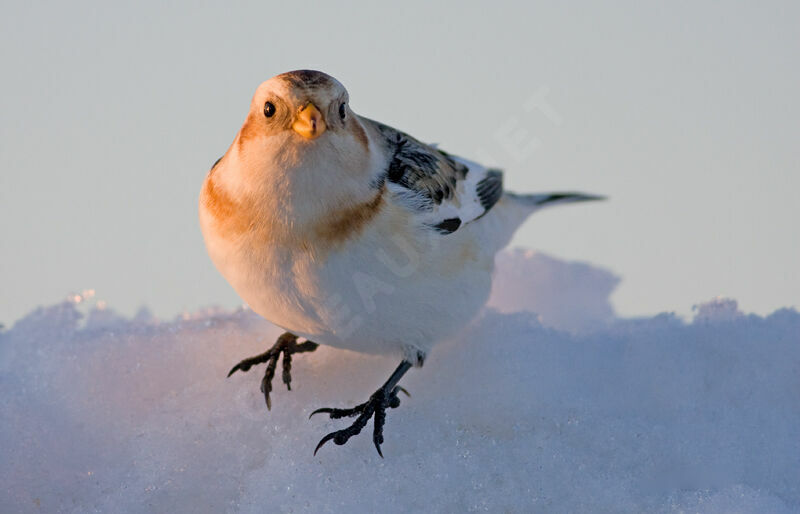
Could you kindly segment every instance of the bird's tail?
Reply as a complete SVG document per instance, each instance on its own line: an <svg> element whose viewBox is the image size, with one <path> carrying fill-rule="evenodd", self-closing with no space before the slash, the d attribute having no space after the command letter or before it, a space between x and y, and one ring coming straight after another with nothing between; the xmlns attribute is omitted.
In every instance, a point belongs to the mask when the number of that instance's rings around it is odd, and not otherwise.
<svg viewBox="0 0 800 514"><path fill-rule="evenodd" d="M586 194L575 192L559 192L528 194L518 194L504 191L502 198L489 214L495 213L491 220L483 229L487 231L486 238L494 241L494 247L498 250L506 246L515 232L530 215L543 208L570 203L604 200L604 196Z"/></svg>
<svg viewBox="0 0 800 514"><path fill-rule="evenodd" d="M578 202L605 200L604 196L586 194L575 192L561 192L530 194L519 194L508 192L505 194L511 200L517 203L529 206L534 210L555 205Z"/></svg>

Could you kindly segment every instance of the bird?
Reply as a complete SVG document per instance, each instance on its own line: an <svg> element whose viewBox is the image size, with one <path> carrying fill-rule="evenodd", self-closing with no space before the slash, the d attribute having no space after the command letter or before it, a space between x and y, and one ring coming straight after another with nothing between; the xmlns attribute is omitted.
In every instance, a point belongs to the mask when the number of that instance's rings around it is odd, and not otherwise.
<svg viewBox="0 0 800 514"><path fill-rule="evenodd" d="M409 394L398 382L411 368L420 368L436 343L455 336L479 314L489 297L495 254L506 246L517 228L534 212L553 205L600 200L602 196L573 192L519 194L503 189L503 172L451 154L382 123L356 114L351 108L348 90L334 77L316 70L298 70L279 74L257 86L245 120L225 154L208 170L199 195L199 221L207 251L215 267L253 311L285 331L265 353L239 361L227 376L267 362L260 389L270 410L273 379L282 354L282 380L290 391L292 354L313 352L321 344L363 353L395 356L401 363L365 402L350 408L319 408L310 415L327 414L331 419L356 418L351 425L323 436L313 454L330 440L341 446L373 420L373 443L381 458L386 410L400 406L400 393Z"/></svg>

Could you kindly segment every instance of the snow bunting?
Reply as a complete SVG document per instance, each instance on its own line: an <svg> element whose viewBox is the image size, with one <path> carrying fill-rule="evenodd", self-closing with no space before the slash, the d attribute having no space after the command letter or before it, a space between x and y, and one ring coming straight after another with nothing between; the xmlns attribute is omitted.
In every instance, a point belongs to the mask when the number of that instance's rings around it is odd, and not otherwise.
<svg viewBox="0 0 800 514"><path fill-rule="evenodd" d="M528 216L542 207L601 198L574 192L520 195L503 191L502 172L449 154L386 125L353 113L347 91L335 78L318 71L301 70L284 73L261 84L255 92L246 119L227 152L208 172L199 198L199 218L208 253L219 271L253 310L286 331L266 353L239 362L229 374L268 362L261 388L269 409L272 383L279 356L283 354L283 382L290 387L291 354L316 350L318 343L360 352L396 355L402 362L389 378L366 402L350 409L322 408L311 413L327 413L333 418L358 417L351 426L324 436L314 452L331 439L339 446L361 431L374 416L373 441L380 455L386 409L399 406L400 379L412 366L421 366L434 344L457 333L477 315L489 296L495 253L507 245L513 233Z"/></svg>

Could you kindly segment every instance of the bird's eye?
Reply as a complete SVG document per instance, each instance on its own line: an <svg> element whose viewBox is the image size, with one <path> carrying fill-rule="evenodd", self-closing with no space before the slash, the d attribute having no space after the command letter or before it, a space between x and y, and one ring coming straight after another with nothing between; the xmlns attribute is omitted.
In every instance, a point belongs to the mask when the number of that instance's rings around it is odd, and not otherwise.
<svg viewBox="0 0 800 514"><path fill-rule="evenodd" d="M269 101L265 103L264 110L264 114L267 118L271 117L275 114L276 110L274 104Z"/></svg>
<svg viewBox="0 0 800 514"><path fill-rule="evenodd" d="M346 105L345 103L341 103L339 107L339 114L341 119L344 120L346 115Z"/></svg>

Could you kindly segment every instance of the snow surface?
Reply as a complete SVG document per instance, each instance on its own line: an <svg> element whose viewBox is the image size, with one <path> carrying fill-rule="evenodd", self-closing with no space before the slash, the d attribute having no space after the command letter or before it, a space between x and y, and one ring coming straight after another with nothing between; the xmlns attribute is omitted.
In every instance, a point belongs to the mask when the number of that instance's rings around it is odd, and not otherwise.
<svg viewBox="0 0 800 514"><path fill-rule="evenodd" d="M225 379L231 365L271 344L280 331L249 311L210 310L160 322L144 310L132 319L123 318L85 294L34 311L0 334L0 512L683 512L800 513L800 313L787 308L764 318L739 312L735 301L720 298L696 307L697 316L690 324L670 314L635 320L616 319L607 299L618 278L588 265L563 262L532 252L502 254L490 307L464 334L438 346L421 370L412 370L401 383L414 395L388 414L382 460L371 445L371 426L342 448L329 443L314 457L311 452L322 435L347 423L307 415L318 406L347 406L364 401L398 364L392 360L326 348L295 357L291 393L276 379L271 413L258 389L262 367Z"/></svg>

